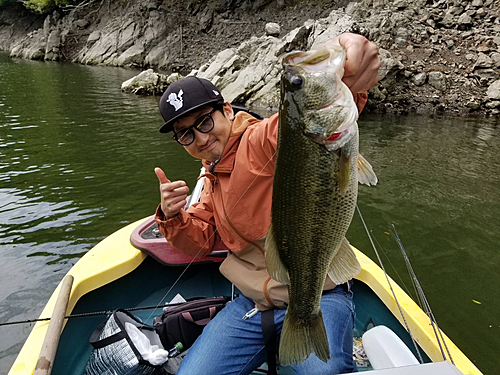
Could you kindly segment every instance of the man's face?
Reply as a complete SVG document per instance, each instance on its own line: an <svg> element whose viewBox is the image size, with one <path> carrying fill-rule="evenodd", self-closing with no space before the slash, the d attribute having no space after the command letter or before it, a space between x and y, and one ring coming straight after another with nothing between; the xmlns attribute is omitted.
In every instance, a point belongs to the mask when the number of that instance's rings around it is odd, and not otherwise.
<svg viewBox="0 0 500 375"><path fill-rule="evenodd" d="M222 111L216 110L211 114L214 122L214 127L209 133L202 133L194 129L195 139L189 146L183 146L189 154L196 158L203 159L212 162L220 158L224 150L228 140L231 128L231 120L233 117L233 109L227 102ZM174 125L174 131L178 132L183 129L190 127L212 111L213 107L209 106L204 106L199 109L189 113L178 120Z"/></svg>

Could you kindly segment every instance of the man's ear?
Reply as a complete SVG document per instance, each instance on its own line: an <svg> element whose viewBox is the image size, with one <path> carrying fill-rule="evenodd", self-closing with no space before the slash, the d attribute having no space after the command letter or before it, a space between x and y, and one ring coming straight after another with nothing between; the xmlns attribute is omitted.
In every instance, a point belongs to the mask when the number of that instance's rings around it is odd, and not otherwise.
<svg viewBox="0 0 500 375"><path fill-rule="evenodd" d="M234 112L232 107L230 103L229 102L225 102L223 106L224 115L230 120L230 121L234 119Z"/></svg>

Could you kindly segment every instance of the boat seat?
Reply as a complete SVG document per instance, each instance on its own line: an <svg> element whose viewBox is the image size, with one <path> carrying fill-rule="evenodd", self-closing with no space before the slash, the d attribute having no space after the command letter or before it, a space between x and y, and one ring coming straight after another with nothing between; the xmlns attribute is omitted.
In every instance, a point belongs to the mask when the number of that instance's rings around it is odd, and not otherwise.
<svg viewBox="0 0 500 375"><path fill-rule="evenodd" d="M381 325L372 328L363 334L362 339L364 350L374 370L385 369L419 364L419 362L410 350L405 344L392 330L385 326Z"/></svg>

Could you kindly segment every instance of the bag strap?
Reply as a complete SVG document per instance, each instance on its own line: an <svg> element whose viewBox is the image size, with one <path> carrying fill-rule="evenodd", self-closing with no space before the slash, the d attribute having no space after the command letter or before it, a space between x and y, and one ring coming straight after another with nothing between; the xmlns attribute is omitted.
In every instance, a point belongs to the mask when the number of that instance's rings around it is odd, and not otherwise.
<svg viewBox="0 0 500 375"><path fill-rule="evenodd" d="M194 324L201 326L203 326L207 325L209 321L213 319L216 314L216 308L217 307L213 306L209 308L209 317L204 319L196 320L193 317L190 312L184 312L182 313L182 317L187 321Z"/></svg>
<svg viewBox="0 0 500 375"><path fill-rule="evenodd" d="M217 297L197 297L191 298L183 302L175 304L165 306L162 314L162 318L175 313L181 312L184 310L189 309L200 308L212 305L219 304L225 304L230 301L230 297L222 296Z"/></svg>
<svg viewBox="0 0 500 375"><path fill-rule="evenodd" d="M97 332L97 329L92 335L89 340L91 344L95 349L99 349L107 346L121 340L126 338L126 336L125 332L121 331L117 332L116 334L112 335L100 340L97 340L101 332Z"/></svg>
<svg viewBox="0 0 500 375"><path fill-rule="evenodd" d="M109 316L104 322L95 329L91 336L89 340L90 344L96 349L102 348L109 345L126 338L126 333L122 330L114 334L103 339L99 339L100 336L110 316Z"/></svg>
<svg viewBox="0 0 500 375"><path fill-rule="evenodd" d="M261 313L261 321L263 337L267 355L268 371L268 375L277 375L277 367L276 358L277 348L276 344L277 338L277 334L276 327L274 323L274 309L269 309L271 310L266 310Z"/></svg>

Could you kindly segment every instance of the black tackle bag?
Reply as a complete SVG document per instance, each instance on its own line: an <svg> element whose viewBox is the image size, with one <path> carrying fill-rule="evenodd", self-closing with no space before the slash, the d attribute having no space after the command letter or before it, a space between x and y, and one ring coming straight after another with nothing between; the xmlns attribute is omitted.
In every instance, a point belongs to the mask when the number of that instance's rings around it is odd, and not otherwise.
<svg viewBox="0 0 500 375"><path fill-rule="evenodd" d="M165 307L162 315L154 318L154 326L155 330L159 336L162 344L166 348L172 348L176 343L180 342L185 350L191 347L211 319L230 301L230 297L220 297L198 298L189 300L178 305Z"/></svg>

